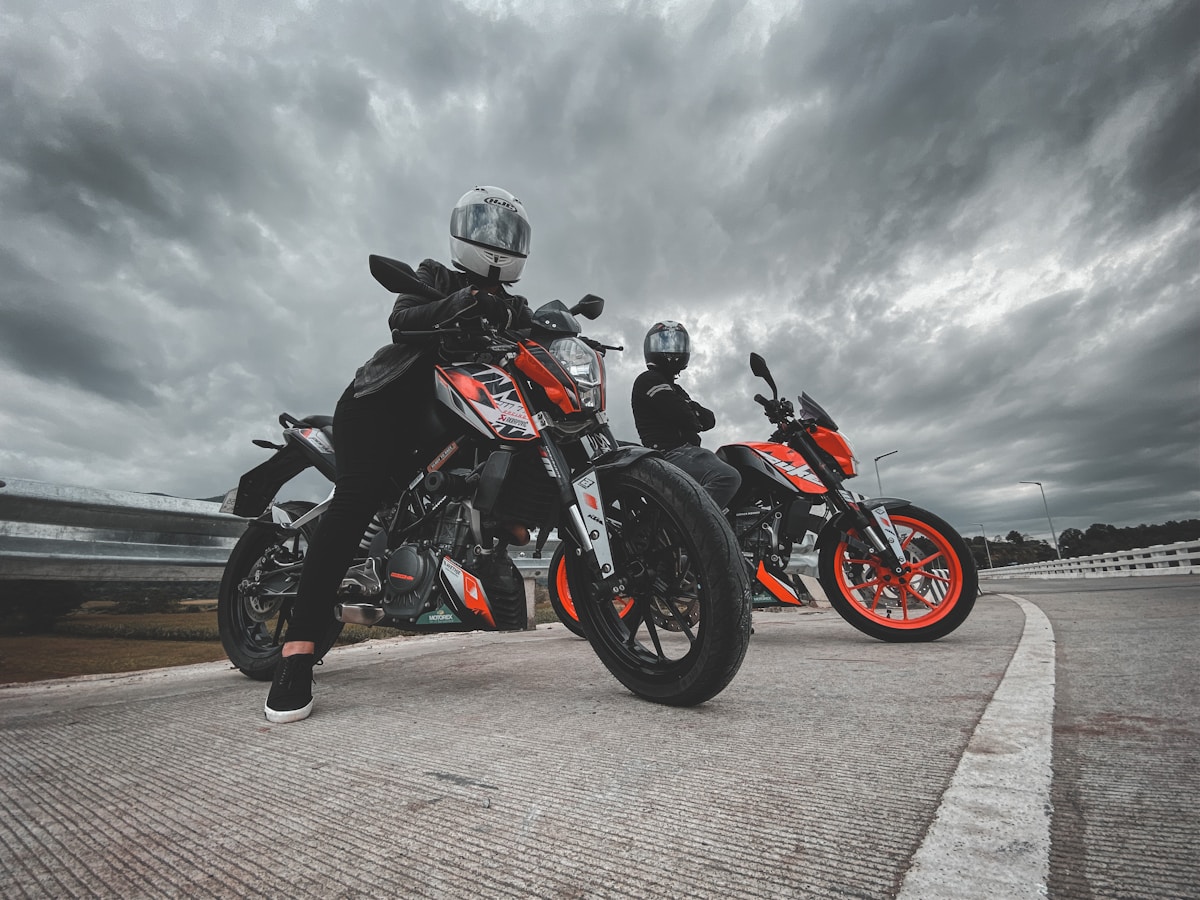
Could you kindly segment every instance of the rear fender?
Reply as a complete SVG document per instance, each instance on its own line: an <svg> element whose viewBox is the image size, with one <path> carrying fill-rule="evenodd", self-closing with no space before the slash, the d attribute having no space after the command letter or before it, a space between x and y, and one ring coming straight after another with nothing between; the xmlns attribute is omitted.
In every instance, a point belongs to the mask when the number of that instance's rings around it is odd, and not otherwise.
<svg viewBox="0 0 1200 900"><path fill-rule="evenodd" d="M245 518L257 518L265 512L283 485L310 467L316 466L328 479L333 480L332 463L306 442L292 437L289 433L286 445L265 461L242 475L237 488L225 496L221 510Z"/></svg>

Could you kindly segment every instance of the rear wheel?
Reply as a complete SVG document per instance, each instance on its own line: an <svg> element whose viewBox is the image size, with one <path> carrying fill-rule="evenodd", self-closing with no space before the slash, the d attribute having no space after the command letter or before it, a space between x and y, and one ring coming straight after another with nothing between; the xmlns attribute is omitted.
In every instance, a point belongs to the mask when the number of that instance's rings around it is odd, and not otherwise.
<svg viewBox="0 0 1200 900"><path fill-rule="evenodd" d="M278 526L255 522L250 525L234 547L224 571L218 595L218 624L223 646L230 660L242 673L256 680L267 681L272 679L292 609L304 559L315 523L309 523L297 531L286 531ZM334 644L342 629L342 623L331 618L329 626L317 644L316 657L321 659ZM314 504L298 501L279 504L293 519L308 512Z"/></svg>
<svg viewBox="0 0 1200 900"><path fill-rule="evenodd" d="M964 541L944 520L916 506L908 504L887 510L905 551L905 572L895 574L870 547L853 534L842 534L822 545L819 556L819 581L831 604L846 621L867 635L889 642L925 642L943 637L962 625L972 610L978 593L976 568Z"/></svg>
<svg viewBox="0 0 1200 900"><path fill-rule="evenodd" d="M600 485L614 563L622 582L616 590L594 581L583 558L575 553L572 538L563 539L566 582L582 630L609 671L632 692L650 701L679 706L698 705L719 693L736 675L748 646L751 622L750 586L733 533L708 495L692 480L659 458L643 457L627 467L602 472Z"/></svg>

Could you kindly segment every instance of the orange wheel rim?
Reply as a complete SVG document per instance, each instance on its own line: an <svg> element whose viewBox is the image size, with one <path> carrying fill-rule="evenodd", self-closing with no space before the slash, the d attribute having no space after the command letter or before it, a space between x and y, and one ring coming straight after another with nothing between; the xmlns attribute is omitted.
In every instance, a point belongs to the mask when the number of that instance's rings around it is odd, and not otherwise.
<svg viewBox="0 0 1200 900"><path fill-rule="evenodd" d="M555 584L560 604L568 615L574 620L578 622L578 614L574 606L567 577L565 560L561 560L555 575ZM613 598L613 602L620 618L625 618L633 609L635 602L633 598L628 596L619 595Z"/></svg>
<svg viewBox="0 0 1200 900"><path fill-rule="evenodd" d="M555 583L560 604L566 612L573 620L578 621L578 616L572 600L567 576L565 559L560 559L560 563L555 574Z"/></svg>
<svg viewBox="0 0 1200 900"><path fill-rule="evenodd" d="M906 558L904 573L898 576L876 559L858 558L845 540L836 546L838 563L835 574L840 593L864 616L890 628L907 629L926 627L946 617L962 596L964 575L961 561L944 535L925 522L902 516L892 516L892 521L900 535Z"/></svg>

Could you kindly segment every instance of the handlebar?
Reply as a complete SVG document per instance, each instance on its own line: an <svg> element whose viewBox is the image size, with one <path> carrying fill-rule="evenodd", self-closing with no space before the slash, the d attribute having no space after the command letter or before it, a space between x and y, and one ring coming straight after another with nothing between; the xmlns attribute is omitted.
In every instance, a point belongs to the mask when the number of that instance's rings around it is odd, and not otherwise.
<svg viewBox="0 0 1200 900"><path fill-rule="evenodd" d="M513 342L499 336L499 332L492 328L481 329L457 327L444 328L428 330L392 330L392 338L394 343L420 343L431 342L445 338L466 338L483 339L491 343L497 343L512 344Z"/></svg>
<svg viewBox="0 0 1200 900"><path fill-rule="evenodd" d="M491 327L480 330L474 328L450 327L430 330L410 331L392 330L392 343L407 344L431 343L444 338L475 339L482 345L477 349L499 350L516 348L515 342L500 336L499 332ZM608 345L582 335L578 335L579 339L603 355L607 350L624 351L624 346Z"/></svg>
<svg viewBox="0 0 1200 900"><path fill-rule="evenodd" d="M794 409L791 401L784 399L773 399L769 400L760 394L756 394L753 399L764 408L765 414L770 422L779 425L786 423L791 419Z"/></svg>
<svg viewBox="0 0 1200 900"><path fill-rule="evenodd" d="M624 346L614 345L608 345L601 342L582 335L577 336L586 344L593 349L597 351L602 355L605 355L607 350L624 351Z"/></svg>

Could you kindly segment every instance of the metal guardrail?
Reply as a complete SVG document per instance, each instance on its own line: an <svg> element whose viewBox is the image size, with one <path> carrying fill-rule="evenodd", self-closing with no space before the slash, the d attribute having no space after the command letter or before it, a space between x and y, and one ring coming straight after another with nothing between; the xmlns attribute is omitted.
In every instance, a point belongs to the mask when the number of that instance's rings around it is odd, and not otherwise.
<svg viewBox="0 0 1200 900"><path fill-rule="evenodd" d="M0 479L0 579L128 581L218 581L231 551L247 524L245 519L221 512L219 503L166 496L57 485L20 479ZM557 541L549 541L540 559L533 558L533 547L512 549L512 556L524 578L544 579Z"/></svg>
<svg viewBox="0 0 1200 900"><path fill-rule="evenodd" d="M979 570L980 578L995 577L1102 577L1200 573L1200 541L1185 541L1145 548L1073 558Z"/></svg>
<svg viewBox="0 0 1200 900"><path fill-rule="evenodd" d="M0 579L172 581L218 580L232 548L246 527L246 520L219 512L219 503L166 496L58 485L20 479L0 479Z"/></svg>
<svg viewBox="0 0 1200 900"><path fill-rule="evenodd" d="M221 512L219 503L159 495L65 486L20 479L0 479L0 579L127 581L217 581L231 551L247 524L245 519ZM1200 574L1200 541L1186 541L1121 552L980 570L980 577L1096 577L1117 575ZM531 545L510 551L525 581L545 579L557 541L549 541L538 560ZM815 574L816 557L812 553L796 552L788 569L806 576Z"/></svg>

